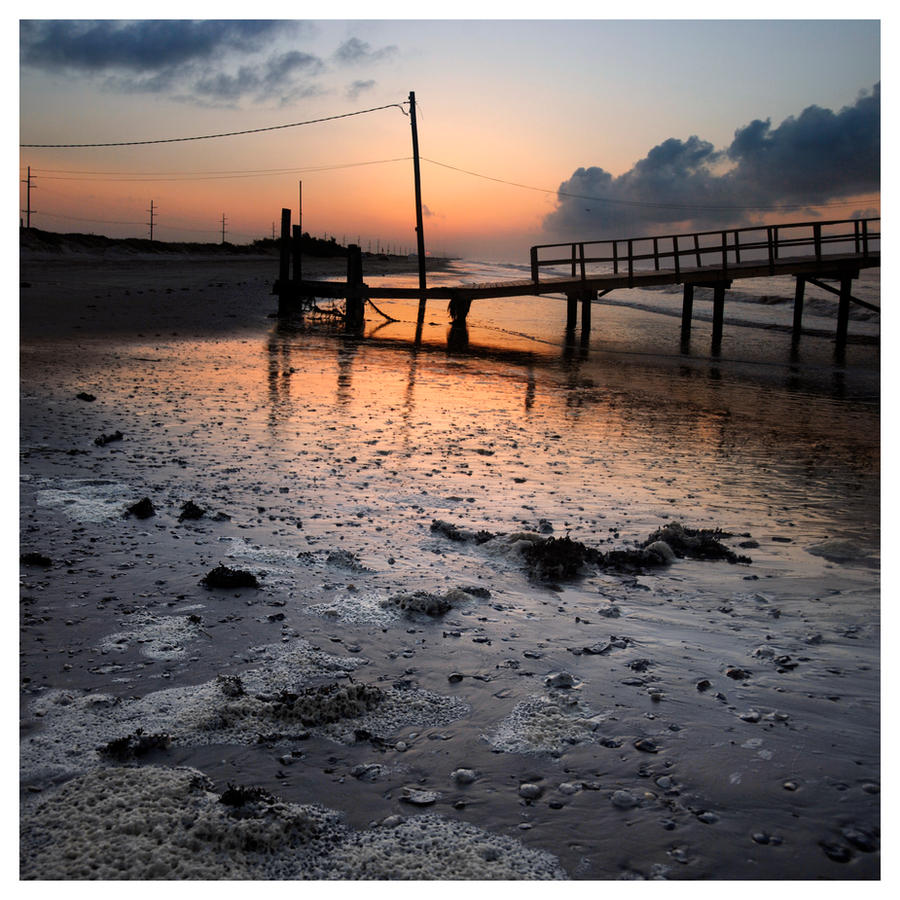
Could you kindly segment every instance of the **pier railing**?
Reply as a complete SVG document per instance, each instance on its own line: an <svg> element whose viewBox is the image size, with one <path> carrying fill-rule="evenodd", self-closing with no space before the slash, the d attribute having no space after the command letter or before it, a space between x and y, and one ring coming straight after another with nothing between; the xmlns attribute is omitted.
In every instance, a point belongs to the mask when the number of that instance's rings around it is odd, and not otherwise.
<svg viewBox="0 0 900 900"><path fill-rule="evenodd" d="M531 248L531 274L533 283L539 283L542 270L551 270L555 277L566 275L584 280L599 274L627 275L629 279L641 272L674 272L677 279L683 270L695 270L714 267L723 271L743 263L768 261L773 270L779 260L802 257L822 262L830 255L869 257L880 252L880 218L868 218L779 224L685 234L536 245Z"/></svg>

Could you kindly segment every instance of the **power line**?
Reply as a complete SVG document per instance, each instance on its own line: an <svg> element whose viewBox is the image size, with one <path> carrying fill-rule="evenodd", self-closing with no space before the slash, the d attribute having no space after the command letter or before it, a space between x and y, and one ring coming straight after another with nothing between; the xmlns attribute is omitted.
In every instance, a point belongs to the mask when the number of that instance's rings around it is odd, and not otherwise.
<svg viewBox="0 0 900 900"><path fill-rule="evenodd" d="M406 113L401 104L395 103L358 111L319 118L305 121L238 131L187 137L159 139L136 141L126 141L84 144L20 144L21 149L55 149L92 148L132 146L204 140L258 133L291 128L356 116L395 107Z"/></svg>
<svg viewBox="0 0 900 900"><path fill-rule="evenodd" d="M805 208L812 205L823 208L845 206L857 201L822 203L783 204L775 206L755 205L716 205L659 203L583 195L536 187L493 177L422 157L422 160L437 166L472 176L511 186L567 198L638 207L673 209L681 209L690 211L780 210Z"/></svg>
<svg viewBox="0 0 900 900"><path fill-rule="evenodd" d="M41 173L41 177L47 180L131 182L149 182L193 180L212 180L319 172L398 162L408 162L412 157L404 157L333 165L257 170L239 170L214 172L206 174L199 172L152 173L144 175L137 173L96 172L84 170L33 169ZM63 173L49 176L47 172ZM68 177L79 175L90 177Z"/></svg>

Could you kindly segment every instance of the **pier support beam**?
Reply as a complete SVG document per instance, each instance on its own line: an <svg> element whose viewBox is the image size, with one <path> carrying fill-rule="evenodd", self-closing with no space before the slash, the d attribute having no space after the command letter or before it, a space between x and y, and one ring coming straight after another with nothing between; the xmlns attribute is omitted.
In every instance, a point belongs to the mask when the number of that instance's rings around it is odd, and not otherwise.
<svg viewBox="0 0 900 900"><path fill-rule="evenodd" d="M578 295L575 293L567 293L567 308L566 331L569 332L574 332L577 321L577 307Z"/></svg>
<svg viewBox="0 0 900 900"><path fill-rule="evenodd" d="M683 302L681 326L681 342L683 352L689 346L691 333L694 289L693 283L685 283L683 287Z"/></svg>
<svg viewBox="0 0 900 900"><path fill-rule="evenodd" d="M714 286L713 313L712 346L714 351L720 349L723 329L725 290L731 284L727 282L717 282Z"/></svg>
<svg viewBox="0 0 900 900"><path fill-rule="evenodd" d="M581 313L582 334L581 336L584 343L588 341L591 329L591 317L592 305L595 293L593 290L584 290L581 295L582 315Z"/></svg>
<svg viewBox="0 0 900 900"><path fill-rule="evenodd" d="M837 356L842 357L846 347L848 331L850 302L852 298L852 285L853 277L849 274L842 274L840 280L840 290L835 351Z"/></svg>
<svg viewBox="0 0 900 900"><path fill-rule="evenodd" d="M792 347L796 348L799 344L801 333L805 286L806 282L804 277L797 275L796 279L793 318L792 335Z"/></svg>

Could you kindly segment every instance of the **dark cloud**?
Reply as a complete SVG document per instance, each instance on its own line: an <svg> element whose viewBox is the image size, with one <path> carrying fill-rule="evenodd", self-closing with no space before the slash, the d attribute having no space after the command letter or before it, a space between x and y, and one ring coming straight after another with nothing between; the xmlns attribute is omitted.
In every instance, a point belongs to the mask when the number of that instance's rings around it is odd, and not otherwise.
<svg viewBox="0 0 900 900"><path fill-rule="evenodd" d="M210 60L227 51L257 52L272 40L294 27L294 23L275 21L230 20L226 21L146 20L129 22L116 21L25 20L20 24L20 58L23 65L54 71L77 70L96 73L117 70L133 71L148 74L171 67Z"/></svg>
<svg viewBox="0 0 900 900"><path fill-rule="evenodd" d="M166 95L176 101L215 106L234 106L245 100L283 103L322 92L314 80L325 68L318 56L297 50L262 56L277 40L307 27L298 22L241 20L237 21L145 21L133 22L27 21L21 23L20 38L22 65L65 74L75 73L94 78L107 90L130 94L147 93Z"/></svg>
<svg viewBox="0 0 900 900"><path fill-rule="evenodd" d="M375 88L376 82L370 78L369 80L356 80L347 88L347 95L348 99L355 100L362 94L370 91Z"/></svg>
<svg viewBox="0 0 900 900"><path fill-rule="evenodd" d="M616 177L598 167L579 168L559 188L557 209L544 219L545 230L553 236L589 233L605 236L627 230L688 226L700 229L738 226L759 221L779 207L805 207L795 212L808 215L816 205L880 189L880 84L869 94L862 94L855 103L836 112L813 105L773 129L770 120L756 120L737 130L729 148L718 151L695 135L684 141L672 137L650 150L630 171Z"/></svg>
<svg viewBox="0 0 900 900"><path fill-rule="evenodd" d="M334 53L334 60L343 65L354 65L375 63L389 58L397 52L396 46L390 45L377 50L372 50L369 43L354 37L342 43Z"/></svg>

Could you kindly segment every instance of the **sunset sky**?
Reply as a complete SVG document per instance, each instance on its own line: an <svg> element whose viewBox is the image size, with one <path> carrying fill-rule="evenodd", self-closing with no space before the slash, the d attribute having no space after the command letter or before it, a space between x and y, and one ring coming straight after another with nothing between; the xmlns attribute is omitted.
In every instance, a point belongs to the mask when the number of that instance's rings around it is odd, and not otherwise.
<svg viewBox="0 0 900 900"><path fill-rule="evenodd" d="M107 8L77 12L103 20L25 19L19 29L20 144L88 144L171 140L135 146L54 149L20 148L20 182L32 167L32 225L44 229L147 238L153 201L155 237L164 240L220 241L224 214L227 239L239 244L270 235L283 207L291 207L295 223L302 180L303 230L349 242L415 249L415 215L410 120L401 106L416 91L426 243L431 252L525 263L531 244L562 240L661 233L699 228L880 213L880 25L877 19L850 21L775 20L421 20L407 19L115 21ZM173 139L284 126L295 126L207 140L177 141ZM152 10L161 17L179 14L164 3Z"/></svg>

